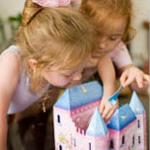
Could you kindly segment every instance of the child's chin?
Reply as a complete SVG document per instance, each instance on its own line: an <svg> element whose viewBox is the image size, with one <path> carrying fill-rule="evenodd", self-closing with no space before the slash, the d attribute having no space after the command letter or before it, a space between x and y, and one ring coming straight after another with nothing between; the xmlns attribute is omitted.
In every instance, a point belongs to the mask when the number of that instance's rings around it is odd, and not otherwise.
<svg viewBox="0 0 150 150"><path fill-rule="evenodd" d="M69 87L70 83L67 84L58 86L61 88L65 88Z"/></svg>
<svg viewBox="0 0 150 150"><path fill-rule="evenodd" d="M74 86L75 85L73 85L70 83L67 84L63 86L62 87L62 88L66 88Z"/></svg>
<svg viewBox="0 0 150 150"><path fill-rule="evenodd" d="M63 85L57 84L51 84L52 86L60 88L64 88L68 87L68 84Z"/></svg>

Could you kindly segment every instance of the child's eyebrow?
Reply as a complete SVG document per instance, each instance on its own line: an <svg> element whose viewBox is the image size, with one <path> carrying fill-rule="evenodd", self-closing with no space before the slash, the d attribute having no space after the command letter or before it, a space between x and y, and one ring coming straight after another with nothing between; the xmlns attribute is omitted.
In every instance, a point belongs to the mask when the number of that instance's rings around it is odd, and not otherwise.
<svg viewBox="0 0 150 150"><path fill-rule="evenodd" d="M66 75L72 75L76 72L74 71L62 71L61 74Z"/></svg>
<svg viewBox="0 0 150 150"><path fill-rule="evenodd" d="M82 72L84 70L75 70L71 71L62 71L61 73L64 75L69 75L69 76L73 75L78 72Z"/></svg>

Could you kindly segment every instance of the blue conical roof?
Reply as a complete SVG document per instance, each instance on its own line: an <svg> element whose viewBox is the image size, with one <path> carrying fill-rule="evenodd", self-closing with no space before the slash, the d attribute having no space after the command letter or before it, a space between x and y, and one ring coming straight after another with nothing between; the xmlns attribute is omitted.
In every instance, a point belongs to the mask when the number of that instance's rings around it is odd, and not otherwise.
<svg viewBox="0 0 150 150"><path fill-rule="evenodd" d="M54 106L60 108L64 109L69 110L82 106L87 104L101 99L103 91L102 86L96 81L91 82L86 83L76 86L67 88L65 92L62 95L57 101Z"/></svg>
<svg viewBox="0 0 150 150"><path fill-rule="evenodd" d="M131 108L133 112L137 115L137 114L141 114L146 111L145 110L145 109L143 105L140 100L135 91L134 91L131 98L130 105Z"/></svg>
<svg viewBox="0 0 150 150"><path fill-rule="evenodd" d="M108 128L116 130L121 130L129 124L135 120L136 120L136 116L135 115L131 109L128 104L126 104L118 108L112 117L107 125Z"/></svg>
<svg viewBox="0 0 150 150"><path fill-rule="evenodd" d="M86 135L97 137L101 136L105 136L108 132L108 130L104 121L102 118L101 114L100 114L98 109L96 109L93 115L90 123L88 128L86 132Z"/></svg>

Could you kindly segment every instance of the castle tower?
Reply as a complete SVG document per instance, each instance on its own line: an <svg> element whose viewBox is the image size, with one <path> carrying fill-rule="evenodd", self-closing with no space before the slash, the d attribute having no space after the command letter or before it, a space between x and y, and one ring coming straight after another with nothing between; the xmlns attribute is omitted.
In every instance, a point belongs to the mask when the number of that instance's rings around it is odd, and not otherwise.
<svg viewBox="0 0 150 150"><path fill-rule="evenodd" d="M70 115L71 111L70 113L71 106L70 103L70 99L68 91L68 88L58 100L55 104L53 108L53 112L54 128L55 146L55 150L70 150L71 144L71 140L72 132L76 130L75 124L72 121Z"/></svg>
<svg viewBox="0 0 150 150"><path fill-rule="evenodd" d="M90 82L85 84L77 85L79 86L71 87L67 88L60 98L58 99L53 108L54 116L54 122L55 142L55 150L82 150L81 146L82 147L83 143L80 141L84 140L85 131L87 128L88 123L96 107L99 106L99 103L102 96L102 87L99 83L94 81L95 82Z"/></svg>
<svg viewBox="0 0 150 150"><path fill-rule="evenodd" d="M100 114L98 109L96 109L93 115L88 128L87 127L86 135L88 135L89 141L92 141L89 144L89 149L86 150L108 150L109 141L108 138L108 130L105 123Z"/></svg>
<svg viewBox="0 0 150 150"><path fill-rule="evenodd" d="M137 118L137 124L136 131L137 129L136 144L136 150L147 150L146 145L147 142L145 141L147 140L146 137L146 113L144 107L136 93L137 92L133 92L130 103L130 106L132 110L135 114Z"/></svg>
<svg viewBox="0 0 150 150"><path fill-rule="evenodd" d="M136 150L135 144L136 130L135 131L136 125L136 117L134 113L132 111L128 104L126 104L118 108L112 117L107 125L109 131L110 149L111 150Z"/></svg>

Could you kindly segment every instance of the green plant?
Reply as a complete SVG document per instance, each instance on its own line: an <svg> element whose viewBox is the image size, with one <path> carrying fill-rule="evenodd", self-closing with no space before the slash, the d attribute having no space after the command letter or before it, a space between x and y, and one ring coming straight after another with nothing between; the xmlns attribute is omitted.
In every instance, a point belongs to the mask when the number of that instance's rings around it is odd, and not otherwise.
<svg viewBox="0 0 150 150"><path fill-rule="evenodd" d="M0 52L8 46L12 44L14 44L15 40L14 39L16 32L21 23L22 17L22 16L20 13L14 16L10 16L8 17L6 22L4 22L0 17ZM6 37L6 31L5 27L6 23L10 24L8 26L8 28L10 28L11 35L9 39L7 38Z"/></svg>

